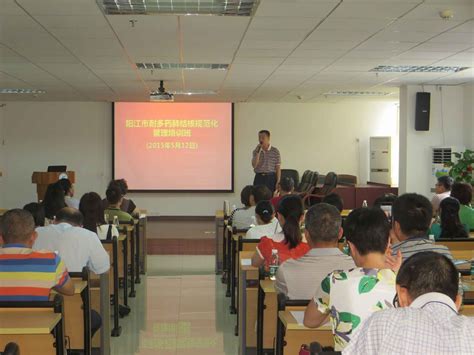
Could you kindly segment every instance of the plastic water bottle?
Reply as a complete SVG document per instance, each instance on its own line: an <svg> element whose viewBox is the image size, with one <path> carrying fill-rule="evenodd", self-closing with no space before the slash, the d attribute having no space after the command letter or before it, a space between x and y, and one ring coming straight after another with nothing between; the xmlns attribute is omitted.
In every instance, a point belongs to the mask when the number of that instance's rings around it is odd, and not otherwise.
<svg viewBox="0 0 474 355"><path fill-rule="evenodd" d="M277 271L279 266L279 259L278 250L276 249L272 249L272 254L270 263L269 268L269 272L270 278L271 280L275 280Z"/></svg>
<svg viewBox="0 0 474 355"><path fill-rule="evenodd" d="M363 200L362 206L363 208L367 208L368 206L367 200Z"/></svg>
<svg viewBox="0 0 474 355"><path fill-rule="evenodd" d="M119 221L118 216L114 216L113 219L113 223L118 229L120 226L120 225Z"/></svg>
<svg viewBox="0 0 474 355"><path fill-rule="evenodd" d="M471 260L471 268L470 272L471 280L473 280L474 282L474 260Z"/></svg>

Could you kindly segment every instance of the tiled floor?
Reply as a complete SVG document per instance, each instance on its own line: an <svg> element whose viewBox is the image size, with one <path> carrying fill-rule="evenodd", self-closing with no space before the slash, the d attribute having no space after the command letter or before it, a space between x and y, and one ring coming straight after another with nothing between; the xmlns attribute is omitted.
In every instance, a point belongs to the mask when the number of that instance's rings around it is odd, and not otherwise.
<svg viewBox="0 0 474 355"><path fill-rule="evenodd" d="M236 318L228 313L229 299L224 296L225 290L220 281L220 277L214 274L214 256L148 256L148 276L142 278L142 283L138 286L136 298L129 300L132 311L130 315L122 320L122 335L117 338L112 338L112 354L117 355L180 354L233 355L238 353L238 338L233 335Z"/></svg>

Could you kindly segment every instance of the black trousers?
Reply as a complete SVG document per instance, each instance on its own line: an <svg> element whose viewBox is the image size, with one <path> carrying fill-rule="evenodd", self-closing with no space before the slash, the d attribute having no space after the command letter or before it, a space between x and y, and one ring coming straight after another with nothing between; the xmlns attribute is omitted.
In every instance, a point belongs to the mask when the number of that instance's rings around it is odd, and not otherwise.
<svg viewBox="0 0 474 355"><path fill-rule="evenodd" d="M93 337L95 333L99 330L102 324L102 320L100 314L96 311L91 309L91 315L90 319L91 325L91 336Z"/></svg>
<svg viewBox="0 0 474 355"><path fill-rule="evenodd" d="M268 187L272 193L275 191L276 187L276 173L256 173L253 185L264 185Z"/></svg>

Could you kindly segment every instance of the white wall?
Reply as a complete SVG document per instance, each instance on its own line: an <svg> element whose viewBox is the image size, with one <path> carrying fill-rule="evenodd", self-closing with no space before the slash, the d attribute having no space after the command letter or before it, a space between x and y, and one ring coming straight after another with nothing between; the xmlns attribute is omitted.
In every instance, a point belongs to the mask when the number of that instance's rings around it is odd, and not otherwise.
<svg viewBox="0 0 474 355"><path fill-rule="evenodd" d="M282 152L283 168L293 168L299 170L312 169L324 173L333 170L337 172L358 175L361 182L368 180L369 148L369 136L391 136L397 142L397 107L394 102L355 100L334 103L296 104L262 103L244 103L235 105L235 142L234 151L235 173L235 194L144 193L130 195L140 207L148 210L150 215L213 215L216 209L221 208L223 199L231 200L231 204L238 204L241 187L254 181L250 162L251 152L257 143L257 131L264 128L271 130L273 143ZM107 103L51 102L36 103L32 102L8 102L5 111L6 164L4 181L6 185L4 206L9 207L19 206L36 199L35 188L31 181L31 171L44 170L49 164L64 163L77 173L76 191L78 196L87 191L95 190L102 194L111 175L111 105Z"/></svg>
<svg viewBox="0 0 474 355"><path fill-rule="evenodd" d="M474 149L474 84L464 86L464 123L465 127L464 134L465 145L469 148Z"/></svg>
<svg viewBox="0 0 474 355"><path fill-rule="evenodd" d="M5 156L6 156L4 143L5 137L4 120L5 114L5 107L0 103L0 172L5 173ZM5 177L0 176L0 206L6 206L5 201Z"/></svg>
<svg viewBox="0 0 474 355"><path fill-rule="evenodd" d="M465 87L461 86L415 86L403 86L400 90L400 179L399 183L401 192L417 192L430 197L434 182L431 169L431 148L435 146L456 146L467 147L472 146L472 126L466 117L465 92ZM423 91L431 93L430 120L430 131L415 131L415 115L416 93Z"/></svg>

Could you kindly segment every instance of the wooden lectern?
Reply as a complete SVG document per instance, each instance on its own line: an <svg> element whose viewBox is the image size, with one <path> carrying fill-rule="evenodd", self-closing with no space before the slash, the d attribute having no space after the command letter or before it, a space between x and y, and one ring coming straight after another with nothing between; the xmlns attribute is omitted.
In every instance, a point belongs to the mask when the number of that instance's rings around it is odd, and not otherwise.
<svg viewBox="0 0 474 355"><path fill-rule="evenodd" d="M75 181L75 172L71 171L65 172L33 172L32 179L32 183L36 184L37 188L38 202L43 200L47 189L48 185L56 182L65 175L67 175L67 177L74 185Z"/></svg>

